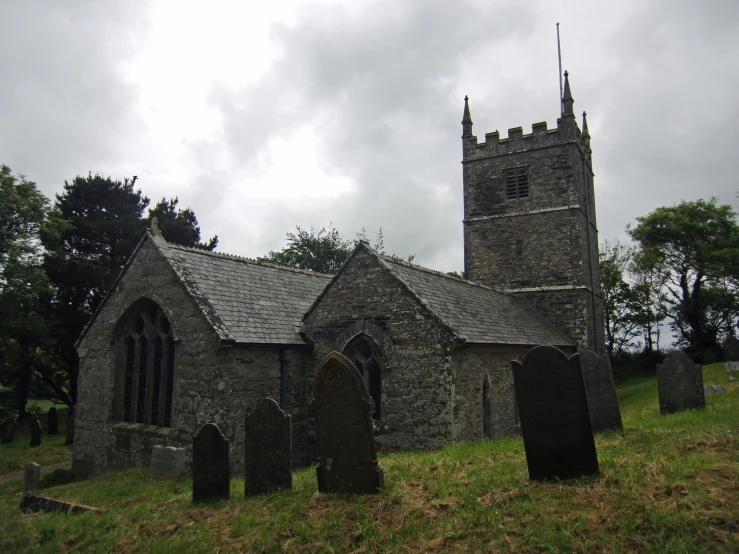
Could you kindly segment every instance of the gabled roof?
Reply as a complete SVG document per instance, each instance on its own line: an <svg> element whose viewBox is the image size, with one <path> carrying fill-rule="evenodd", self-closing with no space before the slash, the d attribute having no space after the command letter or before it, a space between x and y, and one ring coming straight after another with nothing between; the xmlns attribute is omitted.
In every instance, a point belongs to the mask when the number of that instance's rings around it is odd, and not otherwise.
<svg viewBox="0 0 739 554"><path fill-rule="evenodd" d="M360 243L346 264L348 264L360 248L364 248L373 256L418 299L441 324L445 326L461 341L468 343L521 345L528 346L542 345L573 346L573 342L536 311L523 299L513 295L439 272L380 255L365 243ZM305 316L321 301L319 297ZM334 279L342 273L345 264Z"/></svg>
<svg viewBox="0 0 739 554"><path fill-rule="evenodd" d="M221 341L252 344L304 345L304 341L298 333L302 316L330 280L330 276L273 265L245 258L185 247L166 242L157 230L149 230L139 243L121 273L81 334L77 346L135 258L143 243L149 240L171 267Z"/></svg>
<svg viewBox="0 0 739 554"><path fill-rule="evenodd" d="M301 345L305 343L298 333L302 315L330 280L329 276L277 266L244 258L166 243L170 255L171 264L195 300L222 340L229 340L239 343Z"/></svg>

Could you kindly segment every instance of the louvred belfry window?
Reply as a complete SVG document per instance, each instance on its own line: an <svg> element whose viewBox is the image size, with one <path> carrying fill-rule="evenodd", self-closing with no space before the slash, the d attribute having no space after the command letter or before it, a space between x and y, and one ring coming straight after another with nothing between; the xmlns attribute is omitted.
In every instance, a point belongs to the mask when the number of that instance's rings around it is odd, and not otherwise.
<svg viewBox="0 0 739 554"><path fill-rule="evenodd" d="M512 199L523 198L529 196L529 177L528 168L516 168L505 172L504 179L505 179L506 199Z"/></svg>
<svg viewBox="0 0 739 554"><path fill-rule="evenodd" d="M121 417L122 421L141 423L156 426L171 426L172 399L175 358L175 345L170 323L159 307L152 303L146 308L135 313L124 328L119 344L123 372L122 409Z"/></svg>

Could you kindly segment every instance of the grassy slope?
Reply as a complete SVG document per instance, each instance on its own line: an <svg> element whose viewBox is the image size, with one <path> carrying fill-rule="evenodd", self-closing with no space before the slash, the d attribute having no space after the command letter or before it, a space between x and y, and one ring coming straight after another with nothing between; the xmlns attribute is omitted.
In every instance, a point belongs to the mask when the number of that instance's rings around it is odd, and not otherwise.
<svg viewBox="0 0 739 554"><path fill-rule="evenodd" d="M25 464L32 461L44 466L50 465L71 460L71 446L65 446L66 438L66 429L67 407L56 406L59 412L58 435L47 435L47 413L42 414L39 418L42 428L42 444L35 448L30 447L30 424L32 420L30 417L16 429L15 437L13 443L0 444L0 475L23 468Z"/></svg>
<svg viewBox="0 0 739 554"><path fill-rule="evenodd" d="M293 491L244 500L242 478L232 480L232 501L206 506L192 506L189 478L169 480L149 478L144 469L133 469L47 490L49 495L104 508L104 513L69 516L50 514L21 515L18 509L20 481L0 484L0 551L54 552L72 550L88 551L209 552L254 551L277 552L415 552L419 551L470 552L738 552L739 544L739 385L729 383L721 363L705 368L705 382L727 385L727 393L708 397L706 411L659 416L654 378L631 381L618 386L626 430L625 435L605 434L596 438L602 474L599 478L542 484L528 481L521 439L456 444L441 451L383 456L380 462L385 471L387 491L374 497L316 495L315 474L311 468L295 472Z"/></svg>

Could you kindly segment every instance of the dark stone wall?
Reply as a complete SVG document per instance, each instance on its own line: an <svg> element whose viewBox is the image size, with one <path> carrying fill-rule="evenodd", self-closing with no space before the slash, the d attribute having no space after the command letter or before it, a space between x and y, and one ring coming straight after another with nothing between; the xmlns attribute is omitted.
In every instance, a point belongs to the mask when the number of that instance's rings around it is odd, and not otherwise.
<svg viewBox="0 0 739 554"><path fill-rule="evenodd" d="M591 154L572 117L559 119L557 129L547 130L545 123L535 124L530 135L524 135L520 128L509 130L508 139L500 139L498 133L487 134L485 143L478 144L475 136L463 138L463 151L465 270L467 279L504 290L538 289L534 295L525 294L543 315L582 347L599 352L604 351L604 338L594 194ZM525 198L506 199L505 178L507 170L528 167L529 193ZM568 288L574 289L571 294L563 291Z"/></svg>
<svg viewBox="0 0 739 554"><path fill-rule="evenodd" d="M453 337L381 263L378 259L365 250L360 249L347 264L340 275L330 286L304 322L305 330L315 342L313 357L314 368L331 351L341 352L347 343L358 334L364 332L374 339L383 351L385 366L382 393L382 418L376 437L379 451L439 448L459 436L459 426L454 422L452 353ZM313 372L309 372L305 384L305 394L308 399L313 389ZM309 440L314 441L314 431L309 430Z"/></svg>
<svg viewBox="0 0 739 554"><path fill-rule="evenodd" d="M215 423L231 442L231 462L234 473L243 473L244 416L247 404L269 395L279 402L280 392L279 346L226 346L219 342L194 301L152 242L147 239L139 250L78 347L80 358L79 394L76 416L76 431L72 467L82 476L131 465L148 466L154 444L186 448L188 466L191 460L192 438L204 423ZM113 410L116 391L116 365L113 341L117 322L128 316L127 310L143 297L157 303L165 313L174 330L176 348L171 428L120 421L122 416ZM304 417L304 406L295 401L296 389L302 394L302 377L309 361L307 348L293 349L292 370L288 379L288 410L296 418ZM304 445L304 437L294 437L294 444Z"/></svg>

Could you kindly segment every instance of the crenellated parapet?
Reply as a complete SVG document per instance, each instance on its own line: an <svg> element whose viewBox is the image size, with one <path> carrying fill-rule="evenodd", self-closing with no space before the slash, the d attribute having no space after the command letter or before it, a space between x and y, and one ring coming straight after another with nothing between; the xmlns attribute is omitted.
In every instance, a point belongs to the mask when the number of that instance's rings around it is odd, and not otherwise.
<svg viewBox="0 0 739 554"><path fill-rule="evenodd" d="M485 134L485 142L478 143L476 135L463 136L463 160L465 161L516 153L534 149L538 149L575 142L579 144L583 150L587 150L587 145L573 116L563 116L557 120L557 127L549 130L546 122L533 123L530 133L524 135L522 127L508 129L507 137L501 138L498 130Z"/></svg>

